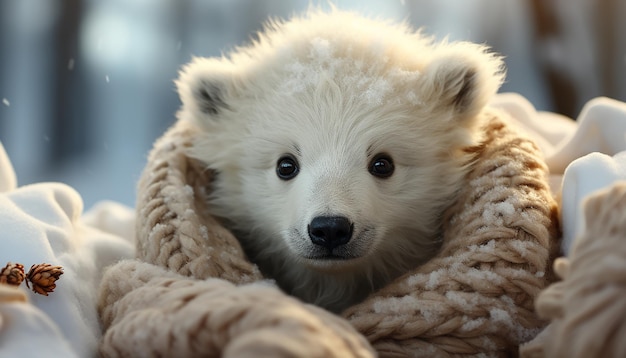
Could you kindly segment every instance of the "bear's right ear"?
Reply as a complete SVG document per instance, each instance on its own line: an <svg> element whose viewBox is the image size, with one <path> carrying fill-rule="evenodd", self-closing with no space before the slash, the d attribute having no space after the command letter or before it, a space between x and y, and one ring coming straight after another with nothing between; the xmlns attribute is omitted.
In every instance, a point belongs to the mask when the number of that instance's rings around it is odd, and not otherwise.
<svg viewBox="0 0 626 358"><path fill-rule="evenodd" d="M212 58L194 58L188 65L184 66L176 83L178 92L183 105L183 111L191 112L197 116L212 118L213 117L219 117L223 112L232 109L230 102L234 94L234 74L232 70L232 66L227 60Z"/></svg>

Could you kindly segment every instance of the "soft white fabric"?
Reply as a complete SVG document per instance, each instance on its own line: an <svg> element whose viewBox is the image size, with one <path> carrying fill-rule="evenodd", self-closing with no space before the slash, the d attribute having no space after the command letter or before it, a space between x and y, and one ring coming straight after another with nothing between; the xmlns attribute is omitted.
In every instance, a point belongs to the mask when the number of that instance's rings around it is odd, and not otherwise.
<svg viewBox="0 0 626 358"><path fill-rule="evenodd" d="M107 233L121 237L130 242L134 240L135 230L135 217L134 210L116 202L110 201L102 201L97 203L87 212L82 217L82 222L86 225L96 228Z"/></svg>
<svg viewBox="0 0 626 358"><path fill-rule="evenodd" d="M63 357L72 355L59 353L68 351L68 346L77 357L94 356L100 333L96 310L96 288L100 280L103 268L120 259L133 257L133 245L127 240L86 225L80 220L83 204L80 195L67 185L56 183L42 183L22 187L0 193L0 267L9 262L22 263L27 271L32 264L47 263L63 266L64 272L57 284L56 290L47 297L35 294L27 289L23 283L20 288L28 293L30 303L0 303L0 314L2 318L0 329L0 356L38 356L43 354L24 355L23 352L34 352L45 347L46 351L57 352ZM13 172L3 149L0 153L0 173ZM12 182L0 181L0 188L10 189ZM12 178L4 173L0 179Z"/></svg>
<svg viewBox="0 0 626 358"><path fill-rule="evenodd" d="M618 181L622 181L626 180L626 151L623 151L613 156L596 152L587 155L573 161L566 169L563 182L562 195L562 206L563 246L564 252L569 253L575 239L584 232L585 226L585 222L581 203L588 196L599 190L606 188ZM624 120L626 123L626 111Z"/></svg>
<svg viewBox="0 0 626 358"><path fill-rule="evenodd" d="M0 142L0 268L9 261L23 263L27 271L32 264L45 262L63 266L65 273L58 282L56 290L47 297L29 292L23 283L20 289L29 294L30 303L0 301L0 356L42 356L41 347L45 347L45 355L64 357L87 357L96 355L97 340L100 336L95 304L95 294L103 268L118 260L133 257L134 215L132 209L113 202L102 202L87 213L82 213L83 205L80 195L67 185L56 183L42 183L17 188L16 175ZM492 105L510 113L519 129L534 138L544 153L553 175L553 191L558 194L562 186L562 219L565 240L564 249L568 250L580 229L578 223L583 222L579 204L587 195L618 180L626 180L626 104L604 98L593 100L584 109L576 122L556 114L539 112L524 98L515 94L501 94L494 98Z"/></svg>
<svg viewBox="0 0 626 358"><path fill-rule="evenodd" d="M15 189L17 186L17 182L16 175L2 143L0 143L0 193L9 191Z"/></svg>
<svg viewBox="0 0 626 358"><path fill-rule="evenodd" d="M0 303L0 315L6 324L0 328L0 357L46 357L81 358L75 349L73 349L58 325L45 313L32 304L19 302ZM85 347L84 351L88 352L93 347ZM93 356L95 353L88 353L84 357Z"/></svg>
<svg viewBox="0 0 626 358"><path fill-rule="evenodd" d="M554 172L563 172L569 164L578 158L594 152L604 153L611 156L626 150L626 103L606 98L597 98L587 102L577 120L578 126L577 130L565 140L561 141L553 153L547 157L547 163Z"/></svg>

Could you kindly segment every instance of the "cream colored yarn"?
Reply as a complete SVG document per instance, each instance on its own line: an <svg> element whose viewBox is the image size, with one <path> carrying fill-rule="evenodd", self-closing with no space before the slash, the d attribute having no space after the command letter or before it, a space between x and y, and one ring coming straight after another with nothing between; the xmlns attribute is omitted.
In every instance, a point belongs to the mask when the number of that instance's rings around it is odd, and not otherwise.
<svg viewBox="0 0 626 358"><path fill-rule="evenodd" d="M468 149L476 152L477 160L457 203L446 212L443 249L434 259L393 282L361 303L350 308L340 317L290 298L271 285L240 285L263 279L255 265L247 261L236 239L207 214L204 198L210 186L210 174L183 154L194 134L180 121L156 143L139 186L137 230L137 261L122 262L111 268L103 279L99 308L105 332L101 347L102 356L190 356L353 357L460 356L464 355L505 356L515 355L520 344L533 338L545 325L533 312L534 297L550 282L549 262L557 245L556 205L547 185L547 169L536 146L510 129L498 113L493 113L485 129L486 139L482 146Z"/></svg>
<svg viewBox="0 0 626 358"><path fill-rule="evenodd" d="M560 258L555 261L554 268L563 281L553 284L539 296L536 304L539 315L553 321L541 335L521 349L522 357L626 357L626 182L617 182L611 187L596 193L586 199L583 204L586 227L584 233L576 240L570 258Z"/></svg>
<svg viewBox="0 0 626 358"><path fill-rule="evenodd" d="M251 357L373 357L374 353L366 340L345 321L326 311L311 305L306 305L281 293L276 288L261 284L247 285L237 287L225 280L216 279L196 280L178 275L153 265L136 261L127 261L116 266L105 275L103 292L108 292L100 301L106 307L101 315L104 326L110 327L106 333L101 346L101 355L109 357Z"/></svg>
<svg viewBox="0 0 626 358"><path fill-rule="evenodd" d="M203 279L210 277L222 278L237 283L253 282L263 278L255 265L247 261L237 239L208 214L205 200L211 179L211 174L197 162L188 158L185 153L193 137L193 129L187 127L185 122L180 121L156 142L138 186L136 230L137 244L137 258L143 261L156 264L183 275Z"/></svg>

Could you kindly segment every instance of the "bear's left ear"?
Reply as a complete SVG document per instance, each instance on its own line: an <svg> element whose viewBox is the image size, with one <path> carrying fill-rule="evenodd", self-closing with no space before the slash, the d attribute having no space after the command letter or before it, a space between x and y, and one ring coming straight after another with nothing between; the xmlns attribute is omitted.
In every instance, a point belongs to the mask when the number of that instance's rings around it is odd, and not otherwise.
<svg viewBox="0 0 626 358"><path fill-rule="evenodd" d="M466 42L460 42L447 45L441 45L431 63L424 69L421 84L421 93L426 103L435 106L434 111L451 110L454 117L463 119L472 117L479 113L497 91L504 79L504 70L502 58L486 51L489 50L484 46Z"/></svg>
<svg viewBox="0 0 626 358"><path fill-rule="evenodd" d="M236 74L231 63L225 59L211 58L194 58L190 63L183 68L176 83L177 89L185 111L193 114L198 119L211 121L220 117L224 112L233 108L233 102L237 97L235 88Z"/></svg>

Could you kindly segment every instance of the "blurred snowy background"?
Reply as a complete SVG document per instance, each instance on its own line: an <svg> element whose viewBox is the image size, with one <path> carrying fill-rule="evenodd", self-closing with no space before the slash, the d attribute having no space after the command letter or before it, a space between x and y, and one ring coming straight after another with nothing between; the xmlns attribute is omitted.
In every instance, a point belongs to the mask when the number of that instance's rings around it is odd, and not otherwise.
<svg viewBox="0 0 626 358"><path fill-rule="evenodd" d="M87 208L99 200L108 199L134 206L135 186L153 141L172 123L179 103L173 84L180 66L195 56L215 56L251 38L268 16L286 17L308 8L308 0L0 0L0 139L14 164L20 185L44 181L61 181L80 191ZM587 100L603 94L626 102L626 0L376 0L335 0L339 8L357 10L367 14L407 21L441 38L447 35L452 39L486 43L507 57L508 77L502 90L522 93L539 109L575 116Z"/></svg>

